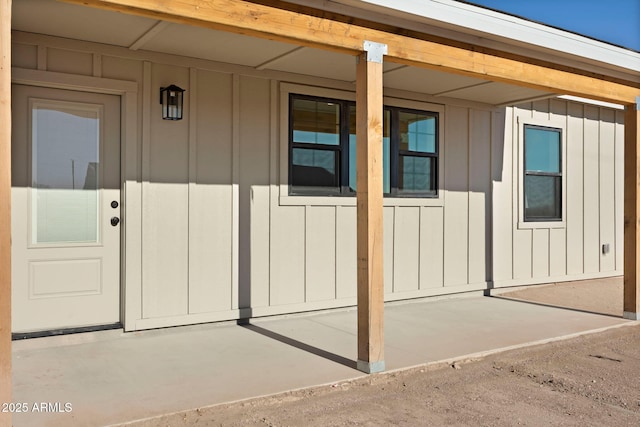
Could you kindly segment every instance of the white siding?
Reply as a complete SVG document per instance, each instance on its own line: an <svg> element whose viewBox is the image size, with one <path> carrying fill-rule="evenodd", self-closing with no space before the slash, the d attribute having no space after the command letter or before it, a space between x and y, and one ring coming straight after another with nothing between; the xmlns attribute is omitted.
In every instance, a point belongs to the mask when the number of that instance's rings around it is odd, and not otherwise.
<svg viewBox="0 0 640 427"><path fill-rule="evenodd" d="M444 164L445 172L445 184L446 188L444 196L445 203L444 210L444 286L455 286L467 283L468 275L468 230L469 223L468 170L468 160L469 144L468 123L469 109L465 108L454 106L446 108L446 122L445 133L446 155Z"/></svg>
<svg viewBox="0 0 640 427"><path fill-rule="evenodd" d="M622 275L623 177L623 130L621 112L607 108L555 99L525 104L506 109L507 118L504 125L506 137L503 150L499 158L492 159L494 172L493 193L494 217L493 228L494 251L493 262L494 280L496 287ZM518 127L529 120L542 123L548 120L548 126L555 127L560 122L566 135L566 162L562 178L566 181L565 198L565 220L563 226L523 228L518 224L518 178L522 172L519 167ZM609 243L609 254L603 254L602 245Z"/></svg>
<svg viewBox="0 0 640 427"><path fill-rule="evenodd" d="M138 82L138 114L139 120L137 181L126 184L141 191L141 206L129 207L141 211L142 263L136 276L128 271L127 293L140 293L140 318L126 323L138 329L354 305L356 293L356 210L353 198L336 198L330 201L286 195L287 170L286 111L282 104L281 81L253 69L194 60L188 67L175 57L83 43L74 50L75 42L39 37L41 45L14 43L15 66ZM439 161L441 186L438 199L386 199L384 211L384 271L386 300L392 300L484 289L493 281L498 286L622 273L622 114L606 109L553 99L502 109L462 102L439 106L442 142ZM539 120L564 120L567 135L566 194L566 226L561 228L522 229L518 227L518 171L517 116ZM179 122L161 121L157 89L173 83L185 88L185 119ZM352 91L352 86L290 75L290 79L321 92ZM439 99L403 92L393 102L415 108L419 102L439 103ZM602 255L601 244L610 243L611 253Z"/></svg>

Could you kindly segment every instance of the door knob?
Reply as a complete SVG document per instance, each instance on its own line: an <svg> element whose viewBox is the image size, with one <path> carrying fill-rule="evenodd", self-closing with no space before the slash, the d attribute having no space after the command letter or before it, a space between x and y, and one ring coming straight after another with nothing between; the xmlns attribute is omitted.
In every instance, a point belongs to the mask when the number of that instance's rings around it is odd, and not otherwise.
<svg viewBox="0 0 640 427"><path fill-rule="evenodd" d="M118 217L112 217L111 220L111 225L115 227L116 226L119 224L120 220Z"/></svg>

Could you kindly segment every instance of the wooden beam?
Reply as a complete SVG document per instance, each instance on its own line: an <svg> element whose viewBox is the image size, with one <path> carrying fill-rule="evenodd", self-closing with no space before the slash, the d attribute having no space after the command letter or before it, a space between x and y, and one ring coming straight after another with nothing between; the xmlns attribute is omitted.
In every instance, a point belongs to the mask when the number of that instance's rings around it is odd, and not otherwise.
<svg viewBox="0 0 640 427"><path fill-rule="evenodd" d="M0 0L0 404L12 402L11 361L12 357L11 350L11 218L10 214L11 198L11 22L12 0ZM11 426L11 412L0 412L0 426Z"/></svg>
<svg viewBox="0 0 640 427"><path fill-rule="evenodd" d="M624 171L625 175L624 180L624 289L623 314L626 319L640 320L640 203L639 195L640 185L640 97L637 97L636 103L627 105L625 109L624 132L625 139L624 150Z"/></svg>
<svg viewBox="0 0 640 427"><path fill-rule="evenodd" d="M383 142L383 79L382 52L386 46L377 44L367 47L369 51L358 56L356 88L356 123L357 235L357 293L358 315L358 369L367 373L384 371L384 324L383 320L384 304L383 259L383 158L382 150Z"/></svg>
<svg viewBox="0 0 640 427"><path fill-rule="evenodd" d="M364 39L388 44L388 61L522 86L555 93L571 95L620 104L635 102L635 97L640 94L638 82L619 83L530 63L494 53L448 45L320 17L307 15L266 5L239 0L64 0L69 2L184 24L198 26L355 55L360 54Z"/></svg>

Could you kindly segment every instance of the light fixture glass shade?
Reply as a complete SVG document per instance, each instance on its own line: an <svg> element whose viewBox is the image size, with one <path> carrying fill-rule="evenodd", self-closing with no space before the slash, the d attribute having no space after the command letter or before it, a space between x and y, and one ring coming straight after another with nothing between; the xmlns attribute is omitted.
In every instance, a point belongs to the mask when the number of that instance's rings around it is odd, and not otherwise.
<svg viewBox="0 0 640 427"><path fill-rule="evenodd" d="M160 102L162 106L162 118L165 120L181 120L183 115L183 95L185 90L173 84L171 85L160 89Z"/></svg>

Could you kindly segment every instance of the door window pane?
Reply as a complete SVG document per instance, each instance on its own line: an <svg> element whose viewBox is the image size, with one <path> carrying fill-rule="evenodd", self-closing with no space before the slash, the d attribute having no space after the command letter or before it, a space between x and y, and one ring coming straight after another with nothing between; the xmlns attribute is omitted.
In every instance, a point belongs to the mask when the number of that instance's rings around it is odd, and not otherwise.
<svg viewBox="0 0 640 427"><path fill-rule="evenodd" d="M98 219L99 215L100 161L100 132L101 110L99 106L92 106L62 102L34 101L31 108L32 187L31 192L31 240L33 244L49 243L95 243L99 241Z"/></svg>

